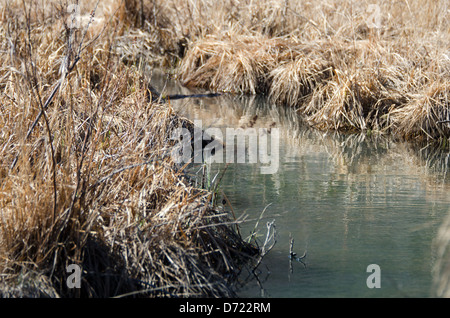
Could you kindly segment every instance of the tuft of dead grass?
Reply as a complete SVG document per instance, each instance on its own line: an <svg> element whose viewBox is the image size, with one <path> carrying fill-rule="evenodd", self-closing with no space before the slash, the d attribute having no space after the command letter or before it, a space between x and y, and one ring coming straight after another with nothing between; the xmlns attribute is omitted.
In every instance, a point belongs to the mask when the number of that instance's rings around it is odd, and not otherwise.
<svg viewBox="0 0 450 318"><path fill-rule="evenodd" d="M293 52L289 52L290 56L286 59L282 59L282 62L274 67L270 72L268 80L270 82L269 97L276 103L290 107L298 107L303 104L305 99L314 92L316 88L326 81L332 75L332 67L328 66L327 62L320 56L314 56L314 50L312 53L304 49Z"/></svg>
<svg viewBox="0 0 450 318"><path fill-rule="evenodd" d="M430 139L437 139L449 136L450 132L450 109L449 105L450 91L450 86L448 81L439 80L425 87L423 91L408 102L392 111L391 116L393 121L396 126L395 130L401 137L408 138L419 138L424 135Z"/></svg>
<svg viewBox="0 0 450 318"><path fill-rule="evenodd" d="M179 70L180 76L179 78L185 86L200 87L207 89L225 92L230 92L240 94L259 94L264 93L267 89L267 74L277 62L278 56L283 49L282 45L279 41L253 37L241 37L236 35L227 40L220 40L212 38L207 38L197 43L188 51L181 64Z"/></svg>

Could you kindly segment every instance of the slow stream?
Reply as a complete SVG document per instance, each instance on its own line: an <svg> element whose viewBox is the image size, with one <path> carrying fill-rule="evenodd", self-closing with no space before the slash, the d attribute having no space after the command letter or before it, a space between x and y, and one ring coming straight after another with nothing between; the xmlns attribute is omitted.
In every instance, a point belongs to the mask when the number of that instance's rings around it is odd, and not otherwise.
<svg viewBox="0 0 450 318"><path fill-rule="evenodd" d="M244 127L279 129L279 158L276 173L261 174L262 163L216 163L208 166L210 178L226 169L218 187L226 196L237 218L245 220L239 227L244 239L256 231L258 242L263 242L267 232L267 222L274 222L276 243L263 259L256 272L258 280L251 272L243 272L237 295L244 297L428 297L433 295L433 270L436 248L434 241L439 227L449 211L448 153L443 153L426 148L414 149L409 145L382 137L321 132L307 127L291 110L284 110L259 97L240 97L224 95L219 97L184 99L171 102L177 112L192 120L201 120L202 128L215 127L220 129ZM155 75L151 80L156 88L168 94L193 94L189 90ZM302 263L289 258L291 238L293 239L293 250L299 257L306 253ZM380 271L367 271L370 264L377 264ZM368 281L379 283L378 288L369 288Z"/></svg>

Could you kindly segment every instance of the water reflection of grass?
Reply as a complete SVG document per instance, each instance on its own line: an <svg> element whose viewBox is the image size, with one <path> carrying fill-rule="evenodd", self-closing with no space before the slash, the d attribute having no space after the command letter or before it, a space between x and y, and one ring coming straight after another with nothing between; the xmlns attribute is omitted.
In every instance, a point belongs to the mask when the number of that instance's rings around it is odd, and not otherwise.
<svg viewBox="0 0 450 318"><path fill-rule="evenodd" d="M281 161L288 163L291 157L295 161L295 157L311 155L321 153L328 156L332 164L325 168L333 170L337 180L344 178L348 181L356 180L360 174L376 176L394 174L399 174L398 182L391 187L419 188L419 185L408 184L409 176L418 176L429 191L430 195L438 189L445 190L448 186L447 181L448 167L447 152L443 149L432 144L423 143L419 144L404 142L385 135L344 133L333 131L324 132L310 128L301 118L297 118L295 110L277 107L266 99L255 96L243 96L239 97L226 95L210 100L180 101L174 104L175 109L187 117L193 119L201 119L205 127L245 127L252 118L257 117L253 127L276 127L280 129L281 137L281 144L285 153ZM304 172L307 178L309 172L307 168ZM256 166L254 173L258 174ZM388 172L385 167L390 167Z"/></svg>
<svg viewBox="0 0 450 318"><path fill-rule="evenodd" d="M265 220L276 218L281 254L286 240L286 231L301 228L303 232L308 232L308 223L320 216L323 224L342 224L342 230L347 240L349 245L354 236L365 235L379 243L379 233L387 231L385 241L392 245L393 240L399 254L417 253L431 259L438 248L430 246L438 224L442 218L442 207L448 204L449 185L446 180L448 163L446 152L431 146L418 148L408 143L385 136L331 132L326 133L310 128L303 122L295 119L295 111L287 109L281 109L263 99L242 97L234 99L225 95L222 99L175 104L174 108L183 110L189 118L201 118L212 125L224 125L215 118L226 118L227 127L240 125L247 119L259 115L255 125L265 125L276 122L281 134L281 159L279 172L273 175L261 176L257 165L234 165L228 169L225 175L226 192L233 205L240 207L235 213L245 213L250 220L256 217L265 204L276 202L266 213ZM431 269L423 263L422 267L411 271L421 275ZM412 293L423 294L417 286L410 285ZM251 225L244 225L242 233L246 235ZM394 271L392 280L396 281L398 273ZM430 281L421 276L426 286ZM301 243L308 238L298 238ZM396 259L390 261L401 262ZM347 261L351 262L349 255Z"/></svg>

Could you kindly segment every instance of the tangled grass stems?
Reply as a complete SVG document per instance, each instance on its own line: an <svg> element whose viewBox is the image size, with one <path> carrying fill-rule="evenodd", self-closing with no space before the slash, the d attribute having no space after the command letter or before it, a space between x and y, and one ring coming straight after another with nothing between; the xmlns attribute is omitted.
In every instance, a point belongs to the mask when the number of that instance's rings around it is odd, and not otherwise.
<svg viewBox="0 0 450 318"><path fill-rule="evenodd" d="M207 191L193 187L170 157L171 136L176 127L193 125L175 114L170 105L147 101L147 84L136 67L124 63L116 48L120 46L116 39L127 27L122 4L106 8L99 5L97 14L107 23L93 28L83 34L83 30L63 27L68 15L63 6L58 12L51 11L59 6L41 7L19 1L1 8L3 22L0 28L0 37L17 40L0 52L3 63L0 72L2 94L0 147L2 156L0 167L0 249L1 295L7 297L91 297L132 296L138 297L171 296L204 296L217 297L234 295L232 283L240 269L257 251L252 245L243 241L229 225L228 214L218 213L211 203L211 194ZM68 288L66 267L75 263L82 268L81 288ZM68 45L84 49L76 64L70 64L72 53ZM66 69L67 73L63 83L59 72L63 62L75 67ZM42 98L52 101L43 108ZM42 111L46 121L36 120ZM24 4L28 13L24 19Z"/></svg>

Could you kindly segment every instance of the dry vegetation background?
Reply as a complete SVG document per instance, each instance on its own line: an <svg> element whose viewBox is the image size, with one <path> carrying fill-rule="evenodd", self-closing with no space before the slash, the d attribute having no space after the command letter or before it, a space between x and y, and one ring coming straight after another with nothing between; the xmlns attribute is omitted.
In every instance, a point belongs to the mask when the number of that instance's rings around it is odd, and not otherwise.
<svg viewBox="0 0 450 318"><path fill-rule="evenodd" d="M159 296L227 296L232 294L228 283L234 278L244 254L255 252L226 225L228 215L219 213L211 204L213 193L192 187L167 154L172 128L190 124L177 116L169 105L148 102L147 78L142 71L146 66L161 67L188 86L239 94L265 94L281 107L293 107L312 125L320 129L375 131L414 141L435 140L446 143L449 134L450 50L450 2L442 0L362 1L225 0L173 0L79 1L81 12L80 28L71 29L67 5L77 1L3 1L0 8L0 210L0 268L4 296L36 295L65 296L115 296L123 294ZM72 262L83 266L83 289L67 289L65 267Z"/></svg>
<svg viewBox="0 0 450 318"><path fill-rule="evenodd" d="M266 94L278 104L295 107L306 120L317 128L389 132L398 137L414 140L418 138L438 139L448 137L450 131L446 121L450 119L448 111L450 62L450 12L448 1L405 0L401 1L340 1L336 0L308 1L275 0L267 1L178 1L136 1L128 1L134 10L138 11L136 23L151 36L146 38L155 53L162 52L165 59L173 57L178 63L174 74L186 85L220 91L249 94Z"/></svg>

